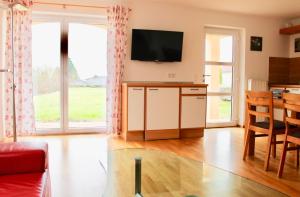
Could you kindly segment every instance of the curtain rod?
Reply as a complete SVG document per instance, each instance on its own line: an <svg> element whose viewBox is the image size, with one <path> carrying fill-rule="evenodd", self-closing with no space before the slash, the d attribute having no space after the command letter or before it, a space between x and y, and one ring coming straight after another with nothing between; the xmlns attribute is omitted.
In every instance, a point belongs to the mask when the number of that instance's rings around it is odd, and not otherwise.
<svg viewBox="0 0 300 197"><path fill-rule="evenodd" d="M58 6L62 6L64 8L68 7L66 6L73 7L82 7L87 8L102 9L106 9L109 7L107 6L101 6L87 5L77 4L73 4L57 3L43 2L33 1L33 4L49 5ZM131 11L131 9L128 10Z"/></svg>

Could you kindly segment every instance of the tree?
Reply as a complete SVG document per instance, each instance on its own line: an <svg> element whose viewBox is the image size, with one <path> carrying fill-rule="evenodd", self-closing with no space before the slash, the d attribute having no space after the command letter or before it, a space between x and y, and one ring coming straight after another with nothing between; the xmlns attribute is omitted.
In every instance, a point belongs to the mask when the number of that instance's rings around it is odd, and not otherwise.
<svg viewBox="0 0 300 197"><path fill-rule="evenodd" d="M34 86L35 94L45 94L55 92L60 90L61 71L60 67L50 67L46 65L42 66L38 66L33 69L33 74ZM79 80L79 76L75 66L70 58L68 58L68 73L69 83Z"/></svg>
<svg viewBox="0 0 300 197"><path fill-rule="evenodd" d="M68 58L68 74L69 82L72 83L74 81L76 81L80 79L77 71L75 66L74 65L74 64L70 58Z"/></svg>

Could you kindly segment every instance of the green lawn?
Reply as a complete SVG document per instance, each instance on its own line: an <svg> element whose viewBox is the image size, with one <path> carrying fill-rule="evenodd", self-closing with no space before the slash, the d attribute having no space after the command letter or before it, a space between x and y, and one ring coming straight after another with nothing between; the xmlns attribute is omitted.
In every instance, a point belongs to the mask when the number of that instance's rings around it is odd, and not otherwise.
<svg viewBox="0 0 300 197"><path fill-rule="evenodd" d="M230 117L231 113L231 101L228 101L222 100L220 104L220 117L221 119Z"/></svg>
<svg viewBox="0 0 300 197"><path fill-rule="evenodd" d="M106 111L106 88L91 88L79 87L77 88L70 88L69 93L69 117L70 121L105 121ZM35 109L36 114L36 118L38 122L54 122L60 120L60 97L59 92L53 92L53 93L38 95L34 97ZM220 118L227 118L231 113L231 102L223 100L220 104Z"/></svg>
<svg viewBox="0 0 300 197"><path fill-rule="evenodd" d="M74 88L69 88L69 121L105 121L106 103L106 88L101 88L78 87ZM36 120L40 122L52 122L60 120L60 96L59 92L52 92L54 93L45 94L34 96L34 99Z"/></svg>

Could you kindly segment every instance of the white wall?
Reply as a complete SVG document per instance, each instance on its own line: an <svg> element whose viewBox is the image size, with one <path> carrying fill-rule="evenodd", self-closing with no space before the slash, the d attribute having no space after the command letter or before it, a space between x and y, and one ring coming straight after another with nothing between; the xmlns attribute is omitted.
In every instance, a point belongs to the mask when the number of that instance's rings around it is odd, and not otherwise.
<svg viewBox="0 0 300 197"><path fill-rule="evenodd" d="M289 36L287 35L285 36L289 38L289 57L291 58L300 57L300 52L298 52L296 53L294 49L294 43L296 38L300 38L300 33L298 34L291 35ZM300 18L294 18L296 19L291 19L286 21L286 25L284 26L293 26L300 25Z"/></svg>
<svg viewBox="0 0 300 197"><path fill-rule="evenodd" d="M242 48L240 69L242 73L241 80L242 87L240 87L240 118L244 115L243 109L244 105L244 91L247 79L251 78L263 80L268 80L268 68L270 56L289 57L289 38L279 34L279 29L283 26L285 21L279 19L245 15L202 10L197 8L187 7L172 4L129 0L129 6L133 10L130 16L130 35L127 60L125 70L125 80L130 81L195 81L195 78L202 77L204 67L204 27L207 25L229 27L235 28L241 30L241 44ZM138 28L183 31L184 35L183 57L182 62L176 63L161 63L134 61L130 61L131 37L131 28ZM250 52L250 36L263 36L263 52ZM175 79L168 78L168 73L173 73L176 75Z"/></svg>
<svg viewBox="0 0 300 197"><path fill-rule="evenodd" d="M288 39L284 36L279 35L278 31L284 22L280 20L260 17L224 13L209 11L204 11L199 9L161 3L130 1L129 5L133 10L130 17L130 28L137 28L154 29L184 31L183 61L179 63L166 63L160 64L149 62L131 61L130 56L131 40L129 40L128 55L125 76L125 80L136 81L169 81L167 73L176 73L176 81L194 81L195 74L202 76L204 61L204 26L208 25L227 26L241 29L245 29L245 39L246 43L245 64L246 67L245 72L246 78L268 79L268 66L269 56L288 56ZM251 52L249 49L250 36L261 36L264 38L263 43L263 52Z"/></svg>
<svg viewBox="0 0 300 197"><path fill-rule="evenodd" d="M291 58L298 57L300 57L300 52L298 52L296 53L294 49L294 43L296 38L300 38L300 34L294 34L296 35L291 35L290 38L289 43L290 41L289 48L289 54Z"/></svg>

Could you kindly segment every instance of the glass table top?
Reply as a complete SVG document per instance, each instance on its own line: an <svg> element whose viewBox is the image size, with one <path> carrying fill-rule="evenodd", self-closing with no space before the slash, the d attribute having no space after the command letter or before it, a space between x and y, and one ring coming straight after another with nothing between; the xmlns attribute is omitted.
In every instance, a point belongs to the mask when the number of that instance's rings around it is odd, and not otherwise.
<svg viewBox="0 0 300 197"><path fill-rule="evenodd" d="M120 149L109 152L107 188L104 197L131 197L135 196L135 157L142 157L142 178L141 176L142 185L141 189L143 197L166 197L170 196L181 197L224 196L256 196L287 196L279 192L268 187L250 180L201 162L182 157L170 152L164 152L156 150L142 149Z"/></svg>

